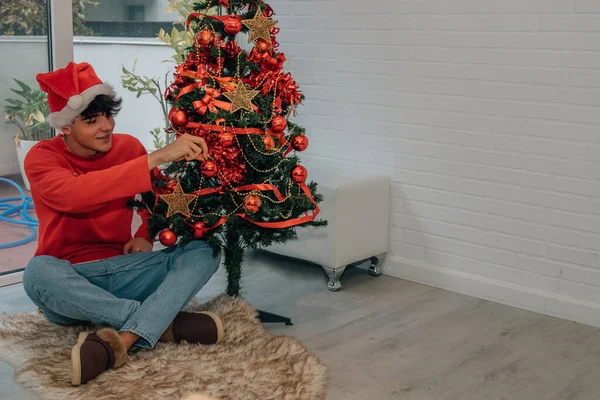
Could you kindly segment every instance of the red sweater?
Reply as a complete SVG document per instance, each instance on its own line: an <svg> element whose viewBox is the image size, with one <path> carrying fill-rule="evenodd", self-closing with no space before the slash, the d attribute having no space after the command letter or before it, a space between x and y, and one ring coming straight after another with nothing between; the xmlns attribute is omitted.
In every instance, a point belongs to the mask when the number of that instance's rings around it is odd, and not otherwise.
<svg viewBox="0 0 600 400"><path fill-rule="evenodd" d="M87 158L78 156L70 152L60 136L40 142L30 150L25 160L25 170L31 186L31 193L39 223L38 246L35 255L48 255L75 263L102 259L123 254L123 246L132 239L131 230L133 211L126 203L136 195L152 189L146 151L140 142L131 135L113 134L111 151ZM134 237L142 237L153 243L146 230L149 213L142 213L143 224L137 231Z"/></svg>

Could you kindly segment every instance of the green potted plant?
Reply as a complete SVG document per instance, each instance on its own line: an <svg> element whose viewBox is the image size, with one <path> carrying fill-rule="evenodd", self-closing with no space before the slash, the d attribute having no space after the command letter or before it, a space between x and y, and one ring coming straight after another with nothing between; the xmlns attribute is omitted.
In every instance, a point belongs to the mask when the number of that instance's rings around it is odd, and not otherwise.
<svg viewBox="0 0 600 400"><path fill-rule="evenodd" d="M22 177L27 190L30 190L30 186L24 171L24 160L27 153L35 144L42 140L51 139L53 135L52 129L47 119L49 113L49 109L47 99L47 94L40 89L34 89L25 83L17 79L13 79L19 87L18 89L11 88L10 90L17 95L15 98L4 99L7 103L4 108L6 122L15 125L18 129L16 133L15 140L17 155Z"/></svg>

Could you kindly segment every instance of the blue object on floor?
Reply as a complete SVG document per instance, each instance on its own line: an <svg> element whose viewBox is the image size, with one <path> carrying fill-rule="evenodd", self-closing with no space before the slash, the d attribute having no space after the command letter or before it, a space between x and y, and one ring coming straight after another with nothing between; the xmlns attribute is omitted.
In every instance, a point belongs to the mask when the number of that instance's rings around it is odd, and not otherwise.
<svg viewBox="0 0 600 400"><path fill-rule="evenodd" d="M13 242L7 243L0 243L0 249L15 247L25 244L36 239L37 235L36 227L38 226L38 221L35 219L29 216L27 209L33 209L32 199L30 196L26 196L22 188L14 182L5 178L0 178L0 183L5 182L15 187L20 192L20 197L6 198L0 198L0 210L5 210L0 213L0 222L3 222L11 224L24 225L30 229L31 233L27 238ZM13 204L16 202L20 202L17 204Z"/></svg>

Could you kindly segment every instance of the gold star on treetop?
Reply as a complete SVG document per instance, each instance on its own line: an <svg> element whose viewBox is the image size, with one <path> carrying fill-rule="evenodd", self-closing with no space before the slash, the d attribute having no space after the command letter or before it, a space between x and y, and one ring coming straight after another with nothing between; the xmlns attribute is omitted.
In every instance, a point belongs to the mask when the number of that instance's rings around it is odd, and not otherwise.
<svg viewBox="0 0 600 400"><path fill-rule="evenodd" d="M256 90L247 90L243 82L240 81L237 86L235 91L228 92L224 92L223 95L228 98L231 102L231 107L230 112L232 113L240 109L245 109L249 111L253 111L253 107L252 100L260 91Z"/></svg>
<svg viewBox="0 0 600 400"><path fill-rule="evenodd" d="M250 30L249 43L260 38L265 40L270 43L271 43L270 29L275 26L278 22L277 20L273 20L265 17L262 11L259 7L253 19L242 20L242 23L247 26Z"/></svg>
<svg viewBox="0 0 600 400"><path fill-rule="evenodd" d="M188 194L184 193L180 183L178 181L176 188L172 194L164 194L159 197L168 204L167 218L176 213L180 213L189 218L191 215L189 209L189 204L196 199L196 195Z"/></svg>

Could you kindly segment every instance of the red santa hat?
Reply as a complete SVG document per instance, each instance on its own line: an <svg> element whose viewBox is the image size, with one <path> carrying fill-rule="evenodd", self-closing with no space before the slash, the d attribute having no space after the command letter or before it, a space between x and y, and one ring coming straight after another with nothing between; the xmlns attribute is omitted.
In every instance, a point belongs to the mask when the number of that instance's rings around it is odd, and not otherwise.
<svg viewBox="0 0 600 400"><path fill-rule="evenodd" d="M58 130L72 123L77 116L81 114L94 99L98 95L104 95L113 96L114 92L111 86L102 82L97 76L93 68L90 64L83 62L78 64L71 62L65 67L52 72L38 74L36 77L41 89L48 94L48 101L50 112L49 119L52 126Z"/></svg>

